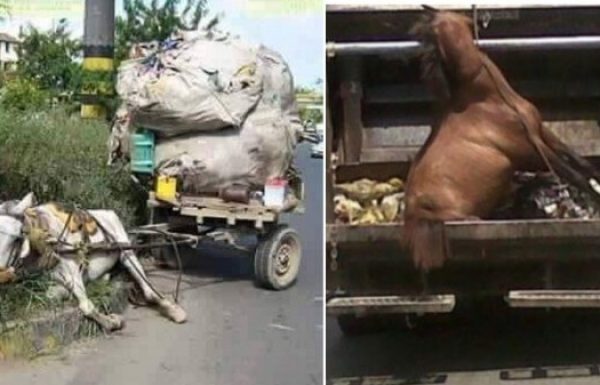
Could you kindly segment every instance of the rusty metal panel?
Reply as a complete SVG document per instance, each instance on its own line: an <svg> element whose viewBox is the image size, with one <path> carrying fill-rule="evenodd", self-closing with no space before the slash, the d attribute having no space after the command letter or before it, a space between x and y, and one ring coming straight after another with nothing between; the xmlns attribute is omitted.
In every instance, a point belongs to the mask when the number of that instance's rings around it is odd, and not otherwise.
<svg viewBox="0 0 600 385"><path fill-rule="evenodd" d="M486 7L478 6L478 19L481 25L479 32L482 38L493 37L518 36L522 37L535 36L573 36L600 33L600 26L597 21L600 17L600 6L547 6L539 7L531 6L515 8L503 5ZM358 7L349 5L327 6L326 33L328 41L373 41L410 40L409 30L415 19L422 14L422 7L408 7L404 5L390 5L386 6L376 5ZM471 7L445 7L460 10L469 15L473 15ZM348 28L348 25L359 26L354 28Z"/></svg>
<svg viewBox="0 0 600 385"><path fill-rule="evenodd" d="M600 220L565 219L561 220L542 219L538 220L469 221L458 221L446 222L446 233L449 239L453 241L541 241L545 240L572 241L587 239L596 239L600 244ZM366 243L377 242L392 242L400 240L403 229L402 223L392 224L364 225L359 226L343 224L328 225L325 229L328 241L333 235L338 244L346 242Z"/></svg>
<svg viewBox="0 0 600 385"><path fill-rule="evenodd" d="M340 94L342 99L343 119L343 131L344 163L357 163L360 159L360 154L362 147L363 126L362 119L362 101L363 95L362 76L361 59L358 57L350 57L343 60L341 64L342 76L340 87Z"/></svg>
<svg viewBox="0 0 600 385"><path fill-rule="evenodd" d="M395 126L387 125L383 126L367 127L363 129L363 148L361 154L361 162L404 162L412 160L430 133L430 126ZM587 157L600 156L600 128L597 121L558 121L556 122L545 122L546 126L562 140L579 154Z"/></svg>
<svg viewBox="0 0 600 385"><path fill-rule="evenodd" d="M415 126L399 126L388 125L384 126L374 126L365 128L363 135L363 143L364 147L402 147L404 146L417 147L417 149L424 144L430 132L430 127L425 125Z"/></svg>
<svg viewBox="0 0 600 385"><path fill-rule="evenodd" d="M326 204L325 208L326 212L326 223L333 223L335 219L333 209L333 193L334 173L332 161L333 151L333 129L332 118L330 108L330 102L329 93L327 90L326 107L326 150L324 155L325 159L325 167L326 175L325 186L326 192Z"/></svg>

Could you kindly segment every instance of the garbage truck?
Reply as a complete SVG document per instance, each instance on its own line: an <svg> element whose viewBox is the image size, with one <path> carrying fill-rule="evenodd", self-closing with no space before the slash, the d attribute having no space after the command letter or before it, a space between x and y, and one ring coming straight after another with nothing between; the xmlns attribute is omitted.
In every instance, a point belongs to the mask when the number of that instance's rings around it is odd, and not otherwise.
<svg viewBox="0 0 600 385"><path fill-rule="evenodd" d="M412 322L423 317L451 316L467 303L490 300L497 307L515 310L600 308L600 221L597 217L562 219L553 218L458 221L444 223L452 254L444 267L430 271L426 276L415 269L408 252L401 244L403 222L358 224L341 221L336 216L336 186L365 178L381 182L393 177L405 179L412 161L428 136L432 117L432 98L421 81L417 53L419 46L408 31L421 15L422 8L403 5L336 5L327 6L326 22L327 87L326 164L326 249L327 315L337 319L342 331L348 334L367 331L383 319ZM474 33L480 46L500 68L515 90L530 100L540 109L546 125L574 150L600 168L600 136L598 98L600 94L600 72L596 69L600 58L600 7L584 6L505 6L479 6L471 8L446 8L462 12L474 20Z"/></svg>

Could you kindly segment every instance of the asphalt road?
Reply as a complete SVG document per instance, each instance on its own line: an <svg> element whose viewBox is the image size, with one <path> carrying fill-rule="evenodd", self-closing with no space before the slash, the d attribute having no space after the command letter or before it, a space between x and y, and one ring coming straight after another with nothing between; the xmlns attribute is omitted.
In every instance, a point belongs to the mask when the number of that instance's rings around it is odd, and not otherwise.
<svg viewBox="0 0 600 385"><path fill-rule="evenodd" d="M327 383L331 385L389 385L412 384L483 385L600 384L600 315L591 313L576 314L560 311L544 311L525 314L523 310L500 312L487 310L478 311L468 316L451 318L442 322L432 321L419 324L411 331L396 326L374 334L346 337L342 335L334 317L327 317L326 335Z"/></svg>
<svg viewBox="0 0 600 385"><path fill-rule="evenodd" d="M322 377L322 161L310 158L309 146L301 145L296 163L302 171L306 185L306 213L301 216L292 216L285 219L300 232L303 243L303 260L297 284L285 292L272 292L255 287L252 280L249 260L240 258L216 258L210 255L187 262L182 289L182 303L188 313L188 323L181 325L172 324L149 308L130 308L125 314L127 325L125 329L108 337L73 345L58 356L39 359L25 363L0 363L0 384L21 385L37 384L108 385L133 384L162 385L300 385L321 384ZM150 275L153 280L172 288L172 273L154 270Z"/></svg>

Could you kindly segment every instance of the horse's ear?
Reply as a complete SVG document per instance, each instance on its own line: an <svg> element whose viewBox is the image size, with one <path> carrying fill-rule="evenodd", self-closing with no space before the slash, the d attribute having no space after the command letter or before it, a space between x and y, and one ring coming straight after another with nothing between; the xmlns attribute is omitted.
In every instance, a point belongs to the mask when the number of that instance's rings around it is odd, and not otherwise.
<svg viewBox="0 0 600 385"><path fill-rule="evenodd" d="M35 197L33 192L30 192L16 205L10 209L9 214L9 215L17 217L22 217L27 209L33 207L35 204Z"/></svg>

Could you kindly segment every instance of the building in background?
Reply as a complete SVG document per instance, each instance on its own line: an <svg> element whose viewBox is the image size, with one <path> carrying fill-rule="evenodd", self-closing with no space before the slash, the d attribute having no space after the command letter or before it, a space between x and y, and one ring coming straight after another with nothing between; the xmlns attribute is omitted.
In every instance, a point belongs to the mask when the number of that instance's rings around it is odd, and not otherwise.
<svg viewBox="0 0 600 385"><path fill-rule="evenodd" d="M18 57L17 51L17 47L19 43L18 39L6 33L0 33L0 70L4 71L16 69Z"/></svg>

